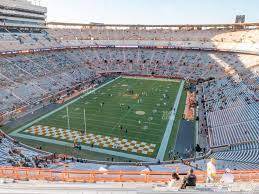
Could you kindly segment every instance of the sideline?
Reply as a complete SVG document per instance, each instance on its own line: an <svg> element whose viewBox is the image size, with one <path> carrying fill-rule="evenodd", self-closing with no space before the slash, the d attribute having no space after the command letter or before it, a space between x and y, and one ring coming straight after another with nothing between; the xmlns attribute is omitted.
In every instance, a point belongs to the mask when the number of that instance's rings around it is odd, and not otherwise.
<svg viewBox="0 0 259 194"><path fill-rule="evenodd" d="M184 87L184 81L181 81L181 82L176 99L174 103L174 105L168 122L167 125L162 141L156 158L157 159L161 161L165 160L164 159L165 154L170 137L172 130L176 114L177 114L178 108L182 94Z"/></svg>

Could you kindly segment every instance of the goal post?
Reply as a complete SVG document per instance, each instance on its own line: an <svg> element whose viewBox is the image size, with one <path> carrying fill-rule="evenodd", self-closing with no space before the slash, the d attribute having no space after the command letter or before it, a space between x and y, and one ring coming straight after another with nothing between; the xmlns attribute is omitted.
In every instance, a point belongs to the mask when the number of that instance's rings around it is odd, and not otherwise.
<svg viewBox="0 0 259 194"><path fill-rule="evenodd" d="M84 129L85 127L84 131L84 135L86 135L86 110L84 108Z"/></svg>
<svg viewBox="0 0 259 194"><path fill-rule="evenodd" d="M69 131L70 129L70 122L69 113L69 109L67 105L66 109L67 115L67 125Z"/></svg>

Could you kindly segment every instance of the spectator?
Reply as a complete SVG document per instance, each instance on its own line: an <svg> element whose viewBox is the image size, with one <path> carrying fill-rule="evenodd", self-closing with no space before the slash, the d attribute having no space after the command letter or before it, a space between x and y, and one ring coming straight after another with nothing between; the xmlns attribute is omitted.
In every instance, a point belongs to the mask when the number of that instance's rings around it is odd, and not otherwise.
<svg viewBox="0 0 259 194"><path fill-rule="evenodd" d="M168 183L168 187L171 187L175 185L180 182L180 178L178 174L175 172L172 174L172 177Z"/></svg>
<svg viewBox="0 0 259 194"><path fill-rule="evenodd" d="M186 189L186 186L196 186L197 177L196 176L194 173L193 169L191 169L188 176L184 178L183 183L181 187L181 189Z"/></svg>
<svg viewBox="0 0 259 194"><path fill-rule="evenodd" d="M213 182L216 175L216 162L214 158L211 158L210 162L207 163L207 183L209 183Z"/></svg>
<svg viewBox="0 0 259 194"><path fill-rule="evenodd" d="M199 144L197 144L195 148L196 152L201 152L202 150Z"/></svg>
<svg viewBox="0 0 259 194"><path fill-rule="evenodd" d="M225 171L225 175L224 173L221 179L220 178L220 183L229 184L234 182L234 175L230 173L232 172L230 170L228 167Z"/></svg>

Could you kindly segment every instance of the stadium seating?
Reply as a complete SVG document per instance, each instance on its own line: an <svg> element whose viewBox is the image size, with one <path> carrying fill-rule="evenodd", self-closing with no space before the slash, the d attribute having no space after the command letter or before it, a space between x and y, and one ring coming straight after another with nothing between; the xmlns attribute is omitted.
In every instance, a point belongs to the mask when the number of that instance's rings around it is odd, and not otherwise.
<svg viewBox="0 0 259 194"><path fill-rule="evenodd" d="M253 163L258 165L259 161L258 155L259 147L258 141L254 141L254 142L247 143L234 145L229 147L228 150L214 153L210 156L220 160L233 161L238 162Z"/></svg>
<svg viewBox="0 0 259 194"><path fill-rule="evenodd" d="M233 165L238 169L249 169L258 168L259 138L259 89L258 48L259 36L259 29L249 30L240 30L236 31L225 29L191 30L154 29L150 30L133 28L125 29L87 28L83 29L48 29L39 33L20 33L0 32L0 52L19 50L27 51L31 49L42 49L46 48L51 50L38 52L31 52L24 54L9 54L0 56L0 113L5 114L24 106L32 106L51 96L55 96L85 82L90 82L104 73L118 72L127 74L152 75L175 77L187 80L203 80L200 85L203 90L197 94L201 98L204 112L198 114L205 116L205 124L208 129L209 145L212 151L212 156L222 162L222 168ZM145 170L145 167L119 166L109 166L72 163L73 169L94 169L102 167L112 170L125 170L130 169ZM16 146L9 140L3 137L0 147L1 156L9 152L8 147ZM12 156L11 160L7 160L2 157L1 165L15 165L25 158L18 156ZM147 48L143 46L172 46L186 49ZM22 154L30 158L37 156L37 152L29 151ZM113 47L100 48L96 47L92 48L84 46L110 45L111 43ZM193 166L197 164L205 170L204 161L193 163ZM182 164L181 169L185 172L189 167ZM219 147L224 147L223 151L215 149ZM160 168L156 166L150 166L149 169ZM136 46L131 48L121 47L119 46ZM230 52L218 52L217 50L232 51ZM67 48L77 46L82 48ZM167 167L160 167L167 170ZM31 167L34 162L30 162Z"/></svg>
<svg viewBox="0 0 259 194"><path fill-rule="evenodd" d="M39 161L38 161L37 157L38 158L48 154L45 153L36 151L37 150L30 149L24 146L23 146L14 140L7 136L1 132L0 143L0 165L3 166L17 166L22 167L20 166L27 167L37 167L35 166L42 167L46 167L46 164Z"/></svg>
<svg viewBox="0 0 259 194"><path fill-rule="evenodd" d="M157 29L152 30L144 29L102 29L86 28L84 29L49 29L41 33L32 33L28 34L22 33L0 33L0 44L1 48L0 51L23 50L53 47L68 46L83 46L92 44L112 44L110 43L121 45L125 44L130 45L136 45L140 44L148 46L149 45L163 45L165 46L170 45L178 47L191 48L203 48L250 52L259 53L258 40L258 30L247 30L233 31L225 29L219 30L212 29L204 30L185 30Z"/></svg>
<svg viewBox="0 0 259 194"><path fill-rule="evenodd" d="M211 55L215 56L218 54L196 51L172 51L164 49L156 51L151 49L82 49L80 50L73 50L37 53L24 56L17 55L0 58L0 67L1 71L0 76L2 80L1 86L5 88L5 92L15 97L17 102L28 103L35 101L46 96L51 92L56 93L83 81L85 81L92 77L97 73L106 72L121 72L147 75L153 72L157 75L172 76L181 77L187 79L197 79L202 78L206 79L210 77L221 77L224 72L220 64L212 65L213 61ZM234 106L237 104L241 105L247 102L248 97L250 102L254 102L252 92L244 92L244 90L251 90L244 84L234 90L228 89L224 95L231 95L242 92L237 100L233 101L233 97L228 100L229 102L227 106ZM221 101L212 105L208 102L206 107L216 109L223 106ZM228 54L219 54L219 57L228 57ZM206 96L207 99L216 98L216 96ZM28 92L24 94L25 88ZM50 79L43 79L47 76ZM229 82L229 87L233 86ZM218 87L220 88L220 82Z"/></svg>
<svg viewBox="0 0 259 194"><path fill-rule="evenodd" d="M64 45L73 45L78 44L82 45L88 43L92 41L103 43L107 40L111 40L120 42L121 40L128 43L126 44L131 44L136 41L143 44L156 44L156 43L169 45L168 43L172 45L184 47L209 48L223 49L228 50L249 51L258 53L259 50L257 42L258 42L258 30L245 30L235 31L224 29L193 30L189 30L183 29L184 30L162 29L163 28L155 29L137 29L133 28L125 29L106 29L101 27L99 28L69 29L49 29L48 31L49 35L60 41Z"/></svg>

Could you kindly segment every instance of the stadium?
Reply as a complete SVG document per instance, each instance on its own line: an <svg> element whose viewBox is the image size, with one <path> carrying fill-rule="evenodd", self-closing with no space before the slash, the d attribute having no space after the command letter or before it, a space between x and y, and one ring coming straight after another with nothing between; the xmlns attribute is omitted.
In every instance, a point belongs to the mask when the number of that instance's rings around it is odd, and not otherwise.
<svg viewBox="0 0 259 194"><path fill-rule="evenodd" d="M152 193L183 192L177 189L165 190L165 186L175 171L183 178L193 168L197 177L197 187L189 187L189 192L221 192L232 191L240 192L259 191L259 23L247 23L240 21L241 16L237 17L236 23L227 24L157 25L133 25L121 24L46 22L47 8L24 0L0 0L0 127L1 131L0 148L0 177L3 183L13 184L10 180L20 181L17 187L21 190L29 181L38 181L44 188L51 184L53 188L68 187L64 183L87 184L76 187L83 190L88 189L102 193L101 187L112 193L124 193L120 183L124 183L127 193L134 193L137 188L142 190L135 193L145 193L145 188ZM217 171L213 184L206 184L207 172L207 163L216 160ZM234 177L235 182L227 187L219 187L220 179L226 169L230 170ZM50 181L44 187L44 181ZM77 186L72 184L69 189Z"/></svg>

